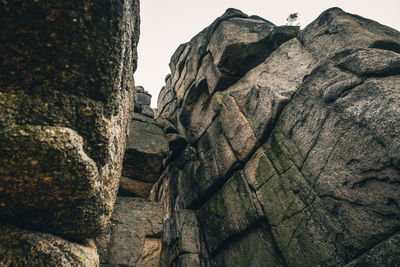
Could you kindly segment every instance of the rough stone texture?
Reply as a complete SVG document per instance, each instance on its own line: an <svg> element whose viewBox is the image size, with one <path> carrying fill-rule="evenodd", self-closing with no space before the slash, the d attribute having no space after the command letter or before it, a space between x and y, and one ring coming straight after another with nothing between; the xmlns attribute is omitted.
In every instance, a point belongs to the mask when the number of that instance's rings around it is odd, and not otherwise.
<svg viewBox="0 0 400 267"><path fill-rule="evenodd" d="M93 240L88 240L83 244L74 243L49 234L29 231L4 224L0 224L0 266L89 266L94 267L99 265L99 257Z"/></svg>
<svg viewBox="0 0 400 267"><path fill-rule="evenodd" d="M141 112L140 110L141 114L142 114L148 117L153 118L154 118L154 112L152 108L148 106L142 106L141 108Z"/></svg>
<svg viewBox="0 0 400 267"><path fill-rule="evenodd" d="M120 184L119 195L128 194L126 195L136 196L138 197L147 198L153 186L153 183L150 183L139 181L122 176L121 176L120 180Z"/></svg>
<svg viewBox="0 0 400 267"><path fill-rule="evenodd" d="M161 237L163 229L163 210L160 203L149 202L141 198L121 197L117 197L117 199L112 217L105 233L96 238L96 242L100 255L100 262L105 265L124 266L159 266L161 249Z"/></svg>
<svg viewBox="0 0 400 267"><path fill-rule="evenodd" d="M399 234L396 234L362 255L360 257L346 265L347 267L364 266L372 267L373 266L399 266L400 250L400 239Z"/></svg>
<svg viewBox="0 0 400 267"><path fill-rule="evenodd" d="M122 174L120 181L119 195L124 196L130 196L147 198L151 191L153 185L158 179L162 170L163 164L167 157L175 153L170 153L170 148L176 151L182 148L182 139L185 141L184 137L177 135L176 130L172 124L166 120L160 118L156 121L154 117L153 109L149 106L151 101L151 95L146 92L142 86L136 87L139 97L141 93L147 98L136 97L136 103L141 106L133 114L130 128L130 132L127 138L127 149L125 152Z"/></svg>
<svg viewBox="0 0 400 267"><path fill-rule="evenodd" d="M173 217L168 219L164 222L163 241L163 248L161 256L161 260L162 266L170 266L174 264L189 264L190 261L198 261L197 265L190 265L193 266L199 266L200 240L198 229L198 225L196 213L192 210L183 209L175 212ZM183 259L182 257L188 256L193 255L188 259ZM189 263L183 263L187 261Z"/></svg>
<svg viewBox="0 0 400 267"><path fill-rule="evenodd" d="M214 265L219 266L235 266L239 267L244 266L285 266L283 261L275 251L272 240L268 233L268 229L264 223L259 223L254 229L250 229L248 233L237 236L236 239L230 240L228 244L216 255Z"/></svg>
<svg viewBox="0 0 400 267"><path fill-rule="evenodd" d="M122 175L120 179L120 186L119 195L126 195L147 198L149 195L153 185L158 179L162 170L164 160L169 154L169 149L170 145L164 133L163 125L159 125L154 119L139 113L134 113L133 116L130 127L130 133L127 139L127 147L124 158L123 165Z"/></svg>
<svg viewBox="0 0 400 267"><path fill-rule="evenodd" d="M145 92L138 91L135 97L135 103L137 103L142 106L150 106L151 100L151 95L149 93Z"/></svg>
<svg viewBox="0 0 400 267"><path fill-rule="evenodd" d="M237 172L234 176L227 181L224 185L209 201L204 204L198 212L199 221L203 234L204 240L210 252L213 253L230 237L245 230L251 225L257 222L258 216L257 211L251 200L250 193L244 181L243 173Z"/></svg>
<svg viewBox="0 0 400 267"><path fill-rule="evenodd" d="M300 33L296 27L278 27L258 17L249 17L239 11L231 9L187 43L180 45L171 59L169 75L158 99L158 120L171 122L174 127L189 142L166 162L161 177L153 187L150 198L162 202L165 210L164 222L163 257L165 265L180 266L192 262L194 266L389 266L395 266L400 260L398 249L398 235L400 227L399 191L400 177L400 113L400 33L376 22L332 8L324 12ZM177 218L183 210L196 213L198 230L190 230L200 242L200 249L193 252L179 247L179 236L185 230L179 230Z"/></svg>
<svg viewBox="0 0 400 267"><path fill-rule="evenodd" d="M125 154L123 172L123 176L133 179L145 182L156 182L161 171L163 158L168 154L169 146L162 129L154 123L138 121L134 119L131 123L129 136L127 142L127 148Z"/></svg>
<svg viewBox="0 0 400 267"><path fill-rule="evenodd" d="M133 73L136 68L136 46L139 32L138 1L107 1L101 4L95 1L74 2L58 1L21 2L1 1L2 23L0 46L2 65L0 76L0 139L2 150L0 161L1 176L0 183L0 215L3 220L28 228L36 229L75 239L82 239L95 236L104 228L111 214L121 170L127 127L132 107Z"/></svg>
<svg viewBox="0 0 400 267"><path fill-rule="evenodd" d="M272 23L259 19L250 18L239 10L228 9L224 15L217 19L207 28L194 37L189 43L181 45L172 57L170 65L172 73L167 79L166 85L161 92L158 102L159 116L172 118L174 110L171 105L181 104L182 100L190 111L194 96L190 96L190 91L197 96L202 89L211 94L216 90L223 90L238 80L247 71L261 62L275 49L282 43L296 35L299 27L275 27ZM235 53L235 60L231 59ZM179 120L184 121L186 117Z"/></svg>

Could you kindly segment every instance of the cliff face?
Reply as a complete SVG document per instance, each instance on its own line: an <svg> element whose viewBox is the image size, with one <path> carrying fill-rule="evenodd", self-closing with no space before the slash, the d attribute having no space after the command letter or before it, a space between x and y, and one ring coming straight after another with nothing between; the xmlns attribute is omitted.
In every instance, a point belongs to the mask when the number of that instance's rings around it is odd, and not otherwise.
<svg viewBox="0 0 400 267"><path fill-rule="evenodd" d="M126 136L133 108L134 74L137 59L136 48L139 37L139 1L118 0L100 1L1 1L0 58L1 63L0 76L0 217L1 221L0 248L0 266L98 266L98 257L93 241L85 241L98 235L105 227L111 215L117 192L126 142Z"/></svg>
<svg viewBox="0 0 400 267"><path fill-rule="evenodd" d="M400 33L373 21L332 8L326 11L303 30L293 27L278 27L256 16L250 17L232 8L187 43L180 46L170 60L171 73L159 95L157 116L171 122L189 143L166 160L163 173L151 193L151 199L163 202L165 210L163 240L162 264L177 266L197 266L201 264L215 266L300 266L335 265L364 266L393 265L400 260L400 196L399 192L400 174Z"/></svg>
<svg viewBox="0 0 400 267"><path fill-rule="evenodd" d="M303 30L290 26L276 26L262 18L230 9L187 43L180 45L172 57L165 87L160 92L156 117L149 105L151 96L140 87L134 88L133 74L136 68L136 49L139 32L139 2L124 0L92 1L4 1L0 3L1 17L0 46L0 266L214 266L397 266L400 260L400 33L370 20L346 13L337 8L327 10Z"/></svg>

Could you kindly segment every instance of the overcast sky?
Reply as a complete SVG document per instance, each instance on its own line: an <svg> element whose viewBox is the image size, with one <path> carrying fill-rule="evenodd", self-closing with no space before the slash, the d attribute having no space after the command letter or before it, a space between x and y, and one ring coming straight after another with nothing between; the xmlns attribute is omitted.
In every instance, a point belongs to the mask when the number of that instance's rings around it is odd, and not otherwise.
<svg viewBox="0 0 400 267"><path fill-rule="evenodd" d="M142 85L152 96L152 107L156 107L156 103L159 91L164 84L164 78L170 71L168 66L171 56L179 45L188 41L195 35L210 24L228 8L232 7L239 9L249 15L258 15L277 25L284 25L289 14L299 12L299 21L302 28L318 17L320 13L331 7L341 7L345 12L354 13L372 19L396 29L400 31L400 0L311 0L302 0L298 1L288 0L279 0L275 1L261 0L165 0L141 0L141 31L138 52L139 56L138 63L138 68L135 74L136 85Z"/></svg>

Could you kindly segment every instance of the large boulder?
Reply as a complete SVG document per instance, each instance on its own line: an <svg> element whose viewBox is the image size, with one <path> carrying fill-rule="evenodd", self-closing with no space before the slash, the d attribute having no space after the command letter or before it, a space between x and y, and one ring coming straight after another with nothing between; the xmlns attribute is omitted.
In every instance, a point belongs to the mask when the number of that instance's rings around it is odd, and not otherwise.
<svg viewBox="0 0 400 267"><path fill-rule="evenodd" d="M2 67L0 71L0 193L0 219L24 228L40 230L76 240L93 237L103 230L111 214L116 195L126 141L126 136L132 110L134 82L133 73L136 68L136 48L139 32L139 1L43 1L26 2L1 1L0 55Z"/></svg>
<svg viewBox="0 0 400 267"><path fill-rule="evenodd" d="M0 266L64 266L83 266L94 267L99 266L99 258L96 247L93 240L87 240L81 243L73 243L56 236L50 234L28 231L10 225L0 224Z"/></svg>
<svg viewBox="0 0 400 267"><path fill-rule="evenodd" d="M151 193L151 199L163 201L165 211L165 223L170 234L165 234L167 250L177 261L184 251L173 241L180 239L176 224L181 210L191 210L196 213L198 230L201 237L199 257L201 264L216 266L272 265L277 266L362 266L392 265L400 260L399 252L396 248L400 223L399 197L400 165L400 113L400 33L376 22L332 8L324 12L302 31L289 27L277 27L257 17L250 17L238 11L230 10L187 43L180 46L170 60L171 75L167 78L158 103L159 117L170 121L181 135L186 135L189 144L166 167ZM197 258L197 254L190 252L189 256Z"/></svg>

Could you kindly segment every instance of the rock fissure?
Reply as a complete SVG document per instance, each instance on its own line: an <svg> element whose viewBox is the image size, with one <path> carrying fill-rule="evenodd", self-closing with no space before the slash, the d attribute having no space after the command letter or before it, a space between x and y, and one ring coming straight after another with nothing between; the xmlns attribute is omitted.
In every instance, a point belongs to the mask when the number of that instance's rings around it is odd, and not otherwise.
<svg viewBox="0 0 400 267"><path fill-rule="evenodd" d="M139 1L86 1L78 5L72 2L43 0L20 3L9 1L1 1L3 26L0 30L0 50L4 64L0 72L0 261L1 266L268 266L396 266L400 260L400 136L400 82L400 33L388 27L337 8L328 9L306 27L278 26L258 16L250 16L231 8L188 42L179 46L170 59L170 71L157 101L157 112L150 107L151 95L140 86L135 87L133 77L137 62L137 43L139 35Z"/></svg>

